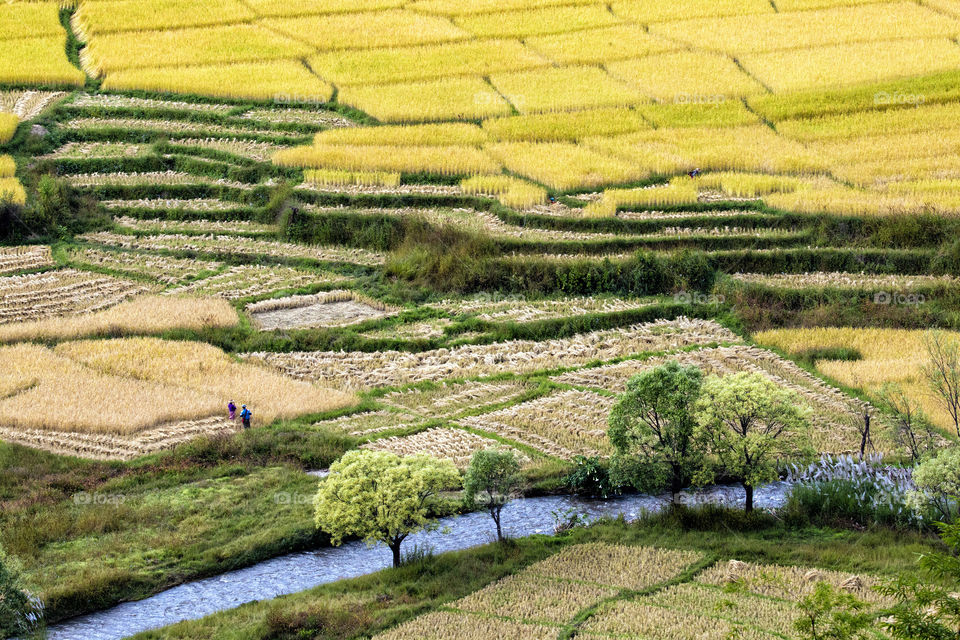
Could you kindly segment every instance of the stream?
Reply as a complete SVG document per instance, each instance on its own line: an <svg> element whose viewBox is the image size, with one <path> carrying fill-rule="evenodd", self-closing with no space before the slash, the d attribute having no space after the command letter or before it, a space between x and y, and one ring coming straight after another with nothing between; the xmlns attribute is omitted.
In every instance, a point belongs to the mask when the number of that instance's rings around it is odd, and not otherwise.
<svg viewBox="0 0 960 640"><path fill-rule="evenodd" d="M49 640L116 640L147 630L205 616L250 602L302 591L322 584L372 573L391 566L391 552L384 546L369 547L357 540L340 546L284 555L238 570L180 585L139 601L123 603L112 608L66 620L49 628ZM582 499L570 496L550 496L521 499L511 502L504 508L502 521L505 535L516 538L537 534L552 534L556 523L552 512L572 510L590 520L606 516L636 519L644 512L658 511L667 503L670 496L628 495L603 501ZM438 553L459 550L491 542L495 539L494 523L485 511L440 519L440 530L411 535L404 544L404 553L416 547ZM733 506L744 505L744 490L738 486L723 485L683 492L682 502L692 505L711 503ZM779 482L758 488L754 494L757 508L776 508L784 504L791 485Z"/></svg>

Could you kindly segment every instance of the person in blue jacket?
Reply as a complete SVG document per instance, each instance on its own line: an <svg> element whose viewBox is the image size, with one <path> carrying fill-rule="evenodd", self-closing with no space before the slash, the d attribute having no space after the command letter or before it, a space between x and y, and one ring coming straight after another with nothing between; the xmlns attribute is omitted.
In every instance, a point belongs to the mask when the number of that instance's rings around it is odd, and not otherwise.
<svg viewBox="0 0 960 640"><path fill-rule="evenodd" d="M242 405L242 410L240 415L244 429L249 429L252 416L252 412L248 409L246 405Z"/></svg>

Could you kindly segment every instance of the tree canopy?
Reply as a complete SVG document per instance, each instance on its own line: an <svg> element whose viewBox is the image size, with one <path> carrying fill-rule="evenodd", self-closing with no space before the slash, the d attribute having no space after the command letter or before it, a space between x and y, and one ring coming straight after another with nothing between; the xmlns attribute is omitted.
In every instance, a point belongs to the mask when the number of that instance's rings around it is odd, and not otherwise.
<svg viewBox="0 0 960 640"><path fill-rule="evenodd" d="M700 398L697 403L697 417L701 434L708 441L714 466L742 483L746 491L746 511L753 510L753 490L757 485L777 480L776 462L778 458L805 452L808 448L808 409L796 393L783 388L759 373L740 372L722 377L711 376L704 382ZM704 468L708 475L711 480L715 470Z"/></svg>
<svg viewBox="0 0 960 640"><path fill-rule="evenodd" d="M523 478L520 472L520 462L513 450L503 449L484 449L474 453L464 479L464 499L467 504L484 508L488 511L495 522L498 540L503 540L501 521L503 507L512 499L520 494Z"/></svg>
<svg viewBox="0 0 960 640"><path fill-rule="evenodd" d="M682 366L675 360L633 377L628 381L626 392L620 396L610 415L608 435L618 454L622 456L637 456L640 462L629 474L629 483L639 490L646 491L661 490L666 484L674 495L688 484L703 462L704 450L696 436L695 404L700 395L703 379L701 370L694 366Z"/></svg>
<svg viewBox="0 0 960 640"><path fill-rule="evenodd" d="M369 544L384 543L392 550L394 567L400 564L400 545L410 535L430 527L434 521L431 517L431 507L437 494L444 489L459 487L461 477L452 462L423 455L401 457L391 453L356 450L347 453L331 467L329 476L322 482L315 501L315 520L318 527L330 534L332 543L338 546L347 536L356 536Z"/></svg>

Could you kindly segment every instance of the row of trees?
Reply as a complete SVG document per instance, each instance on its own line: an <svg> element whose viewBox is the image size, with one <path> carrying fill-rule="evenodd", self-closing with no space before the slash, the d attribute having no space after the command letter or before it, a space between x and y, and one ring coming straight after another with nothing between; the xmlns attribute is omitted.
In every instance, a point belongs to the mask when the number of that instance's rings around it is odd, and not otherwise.
<svg viewBox="0 0 960 640"><path fill-rule="evenodd" d="M795 395L756 373L706 378L696 366L683 367L674 361L633 378L610 416L609 435L618 453L613 466L623 481L642 491L656 491L668 486L674 496L690 483L707 484L718 475L740 481L746 490L746 510L752 510L754 487L777 478L776 462L783 457L798 455L807 447L807 410ZM460 473L451 462L424 455L401 457L387 452L350 451L331 467L331 475L321 486L316 499L316 525L330 535L334 545L351 536L371 543L383 543L391 550L394 566L401 564L401 544L415 532L432 528L441 492L461 487ZM502 511L509 500L520 493L522 478L519 461L511 450L489 449L475 453L463 479L464 500L469 507L486 509L495 523L497 538L503 540Z"/></svg>
<svg viewBox="0 0 960 640"><path fill-rule="evenodd" d="M757 373L739 373L722 377L704 377L701 369L672 361L632 378L610 414L608 435L617 453L610 466L615 481L645 492L669 489L675 501L679 491L688 485L710 483L719 476L742 483L746 493L746 511L753 511L755 486L777 479L777 462L786 457L802 456L811 453L808 434L809 410L797 395Z"/></svg>

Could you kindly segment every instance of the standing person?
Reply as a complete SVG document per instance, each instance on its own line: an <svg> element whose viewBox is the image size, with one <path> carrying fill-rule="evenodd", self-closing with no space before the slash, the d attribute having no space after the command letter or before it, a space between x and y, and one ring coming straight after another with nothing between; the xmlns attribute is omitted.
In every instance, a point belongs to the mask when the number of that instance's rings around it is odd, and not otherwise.
<svg viewBox="0 0 960 640"><path fill-rule="evenodd" d="M230 421L235 421L236 417L236 411L237 407L232 400L227 405L229 417Z"/></svg>
<svg viewBox="0 0 960 640"><path fill-rule="evenodd" d="M250 427L250 423L252 416L252 412L248 409L247 409L246 405L242 405L242 410L240 416L242 420L243 428L248 430Z"/></svg>

